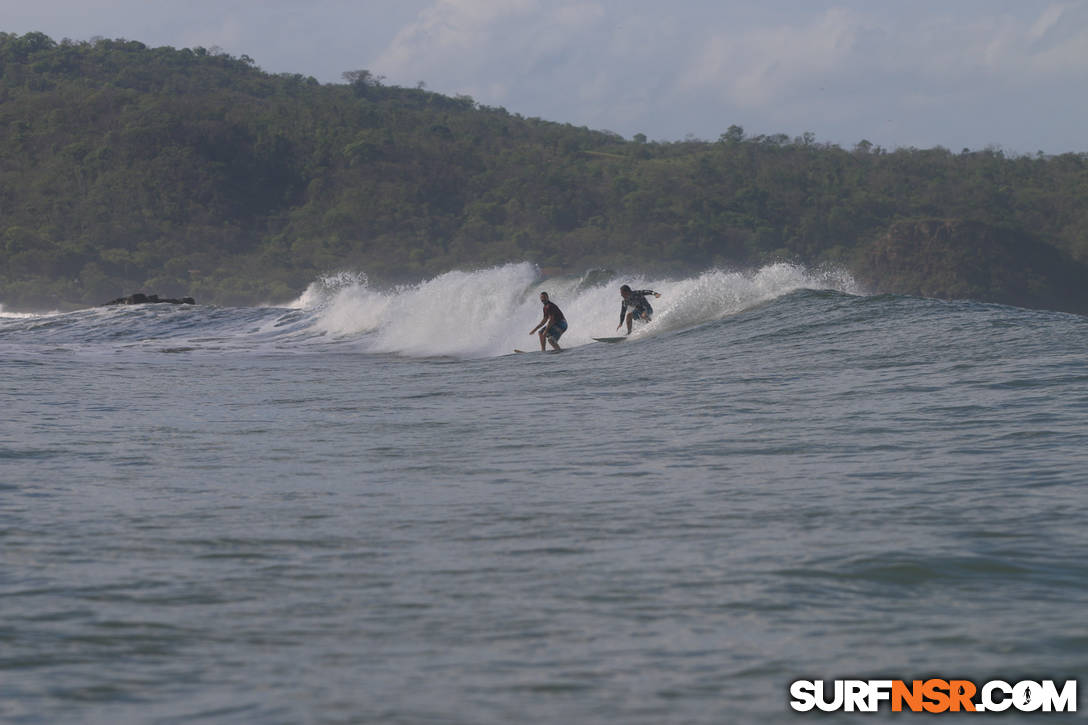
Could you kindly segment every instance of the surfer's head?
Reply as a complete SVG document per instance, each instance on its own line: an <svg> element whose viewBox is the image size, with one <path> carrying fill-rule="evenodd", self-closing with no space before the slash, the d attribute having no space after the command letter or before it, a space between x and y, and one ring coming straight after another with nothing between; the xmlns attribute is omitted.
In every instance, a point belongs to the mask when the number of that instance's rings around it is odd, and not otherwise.
<svg viewBox="0 0 1088 725"><path fill-rule="evenodd" d="M549 296L547 292L541 292L540 294L540 298L541 302L546 303L549 301Z"/></svg>
<svg viewBox="0 0 1088 725"><path fill-rule="evenodd" d="M621 295L625 297L631 293L631 289L627 284L623 284L620 289Z"/></svg>

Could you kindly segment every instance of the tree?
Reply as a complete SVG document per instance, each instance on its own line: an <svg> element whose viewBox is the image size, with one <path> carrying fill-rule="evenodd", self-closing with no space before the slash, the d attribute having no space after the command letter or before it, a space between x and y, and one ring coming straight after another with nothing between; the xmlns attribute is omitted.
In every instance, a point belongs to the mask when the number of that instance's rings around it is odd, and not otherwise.
<svg viewBox="0 0 1088 725"><path fill-rule="evenodd" d="M738 125L731 125L719 138L719 142L730 145L735 145L744 141L745 135L744 129Z"/></svg>

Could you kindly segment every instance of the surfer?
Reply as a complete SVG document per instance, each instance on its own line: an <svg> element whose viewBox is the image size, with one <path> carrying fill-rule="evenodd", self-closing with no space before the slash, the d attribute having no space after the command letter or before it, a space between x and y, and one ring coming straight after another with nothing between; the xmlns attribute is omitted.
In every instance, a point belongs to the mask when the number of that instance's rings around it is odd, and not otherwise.
<svg viewBox="0 0 1088 725"><path fill-rule="evenodd" d="M540 292L540 300L543 304L543 320L530 331L530 335L535 334L539 328L539 338L542 353L546 348L546 341L550 341L553 348L557 351L561 349L558 343L558 339L567 329L568 325L562 312L555 303L550 301L547 292Z"/></svg>
<svg viewBox="0 0 1088 725"><path fill-rule="evenodd" d="M653 309L646 297L651 294L656 298L660 298L661 294L652 290L633 290L625 283L620 289L622 300L620 320L617 330L623 325L626 319L627 334L631 333L633 320L641 320L648 322L652 320ZM628 313L628 308L632 309Z"/></svg>

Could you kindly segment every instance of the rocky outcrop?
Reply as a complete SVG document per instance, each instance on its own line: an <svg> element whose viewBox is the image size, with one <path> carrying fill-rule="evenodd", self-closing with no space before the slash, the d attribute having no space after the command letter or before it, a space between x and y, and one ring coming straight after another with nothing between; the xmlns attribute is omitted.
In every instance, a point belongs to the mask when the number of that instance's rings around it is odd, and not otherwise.
<svg viewBox="0 0 1088 725"><path fill-rule="evenodd" d="M103 306L118 305L151 304L155 303L176 304L186 304L190 305L195 304L195 300L191 297L175 298L161 298L156 295L147 295L143 293L136 293L126 297L118 298L105 303Z"/></svg>
<svg viewBox="0 0 1088 725"><path fill-rule="evenodd" d="M928 219L895 223L880 237L863 249L854 271L857 277L874 291L948 299L972 299L1032 308L1049 309L1088 314L1088 267L1074 260L1055 248L1020 230L1000 228L981 223L962 220Z"/></svg>

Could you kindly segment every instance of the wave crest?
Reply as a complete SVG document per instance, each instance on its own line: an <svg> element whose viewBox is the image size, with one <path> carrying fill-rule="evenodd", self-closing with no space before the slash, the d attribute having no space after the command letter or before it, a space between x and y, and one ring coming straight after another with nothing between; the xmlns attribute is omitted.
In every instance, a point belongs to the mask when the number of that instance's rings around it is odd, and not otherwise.
<svg viewBox="0 0 1088 725"><path fill-rule="evenodd" d="M542 317L538 294L546 290L567 316L570 327L561 344L568 348L591 343L593 337L614 335L620 307L619 286L624 283L661 292L663 297L654 300L655 320L635 330L632 337L646 337L710 323L801 289L829 289L858 295L858 286L848 274L839 270L814 271L798 265L781 263L746 272L715 269L682 279L658 278L645 275L622 276L606 270L592 270L580 276L555 277L542 280L536 266L525 262L472 271L451 271L421 283L380 290L373 288L365 274L341 273L316 280L293 306L311 311L315 328L330 336L357 338L366 351L419 356L486 357L508 353L515 347L532 349L538 342L527 333Z"/></svg>

